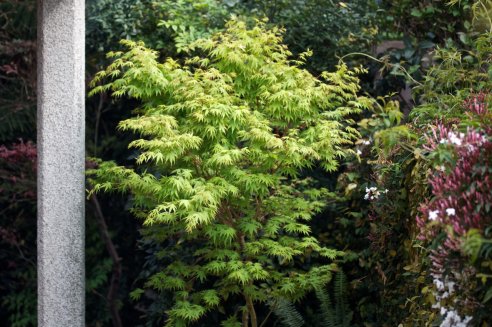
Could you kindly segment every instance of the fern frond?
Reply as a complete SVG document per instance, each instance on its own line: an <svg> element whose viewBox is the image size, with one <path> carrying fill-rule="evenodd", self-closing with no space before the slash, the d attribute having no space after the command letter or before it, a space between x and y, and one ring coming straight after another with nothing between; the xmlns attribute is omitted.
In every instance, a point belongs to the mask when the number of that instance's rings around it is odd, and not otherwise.
<svg viewBox="0 0 492 327"><path fill-rule="evenodd" d="M342 270L341 270L336 273L334 284L335 307L335 311L339 327L349 327L352 319L352 313L349 307L348 300L348 296L347 281L346 276Z"/></svg>
<svg viewBox="0 0 492 327"><path fill-rule="evenodd" d="M295 307L293 303L289 301L284 298L278 298L274 303L270 304L275 314L280 320L283 326L288 327L301 327L305 325L305 322L302 316Z"/></svg>
<svg viewBox="0 0 492 327"><path fill-rule="evenodd" d="M333 305L331 301L330 296L327 290L325 288L319 289L315 291L316 297L320 303L319 308L319 315L322 322L322 326L327 327L338 327L336 320L336 315L334 311Z"/></svg>

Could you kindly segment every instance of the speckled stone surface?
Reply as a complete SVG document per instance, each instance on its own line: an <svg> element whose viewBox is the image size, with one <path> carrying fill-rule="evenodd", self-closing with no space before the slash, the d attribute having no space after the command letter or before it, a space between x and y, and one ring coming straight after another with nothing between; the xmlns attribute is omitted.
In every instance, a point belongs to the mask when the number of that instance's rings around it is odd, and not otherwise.
<svg viewBox="0 0 492 327"><path fill-rule="evenodd" d="M38 327L85 327L85 290L84 223L85 187L84 183L85 129L84 99L85 95L84 69L85 65L85 0L38 0L38 200Z"/></svg>

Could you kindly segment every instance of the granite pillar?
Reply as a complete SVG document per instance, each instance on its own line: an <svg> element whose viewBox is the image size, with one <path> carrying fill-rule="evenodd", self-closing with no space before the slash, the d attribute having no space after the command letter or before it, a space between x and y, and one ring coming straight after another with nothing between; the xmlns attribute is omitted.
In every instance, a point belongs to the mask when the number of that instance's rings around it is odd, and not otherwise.
<svg viewBox="0 0 492 327"><path fill-rule="evenodd" d="M84 175L85 141L85 117L84 110L85 88L84 78L85 56L85 0L38 0L38 134L37 138L38 152L38 327L85 327L85 301L84 218L85 192Z"/></svg>

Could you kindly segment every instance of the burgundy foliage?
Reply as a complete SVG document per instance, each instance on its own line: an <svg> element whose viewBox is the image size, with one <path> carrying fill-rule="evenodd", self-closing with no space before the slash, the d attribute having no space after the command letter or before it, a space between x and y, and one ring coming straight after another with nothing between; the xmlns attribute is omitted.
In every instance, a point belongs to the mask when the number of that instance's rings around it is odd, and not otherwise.
<svg viewBox="0 0 492 327"><path fill-rule="evenodd" d="M424 148L433 154L442 151L450 153L452 158L436 169L430 177L428 181L432 188L432 196L430 201L421 205L417 223L421 231L419 238L430 243L438 241L437 248L431 252L430 258L432 276L440 280L451 280L455 281L460 292L459 299L460 304L469 308L477 307L479 303L468 291L472 288L466 285L475 279L475 271L462 251L462 241L468 232L473 229L482 231L492 223L492 145L489 124L482 124L481 129L473 129L469 128L463 133L459 133L440 123L432 131L431 136L427 137L427 144ZM465 101L464 105L468 115L472 116L485 123L489 114L485 94L480 93Z"/></svg>

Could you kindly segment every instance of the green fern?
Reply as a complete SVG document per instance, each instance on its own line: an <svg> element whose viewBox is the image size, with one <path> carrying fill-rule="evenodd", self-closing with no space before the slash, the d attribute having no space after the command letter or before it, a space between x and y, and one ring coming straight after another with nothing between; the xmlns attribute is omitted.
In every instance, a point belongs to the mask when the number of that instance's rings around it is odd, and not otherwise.
<svg viewBox="0 0 492 327"><path fill-rule="evenodd" d="M336 314L329 294L326 289L321 289L316 291L316 297L320 303L319 310L320 321L322 321L322 326L329 327L337 327Z"/></svg>
<svg viewBox="0 0 492 327"><path fill-rule="evenodd" d="M350 310L348 303L348 290L346 276L341 270L335 275L334 287L335 305L336 327L345 327L349 326L352 319L352 313Z"/></svg>
<svg viewBox="0 0 492 327"><path fill-rule="evenodd" d="M283 326L290 327L301 327L305 325L305 322L302 316L299 312L295 307L293 303L285 299L279 298L275 303L271 305L276 316L278 316Z"/></svg>
<svg viewBox="0 0 492 327"><path fill-rule="evenodd" d="M345 327L350 326L352 318L352 312L349 307L348 302L347 283L345 274L340 270L336 275L333 285L333 293L335 301L334 306L327 288L318 289L314 292L319 303L319 309L317 315L311 325L325 327ZM301 314L296 308L293 303L285 299L281 299L271 305L273 311L279 318L283 326L290 327L299 327L304 326L305 321Z"/></svg>

